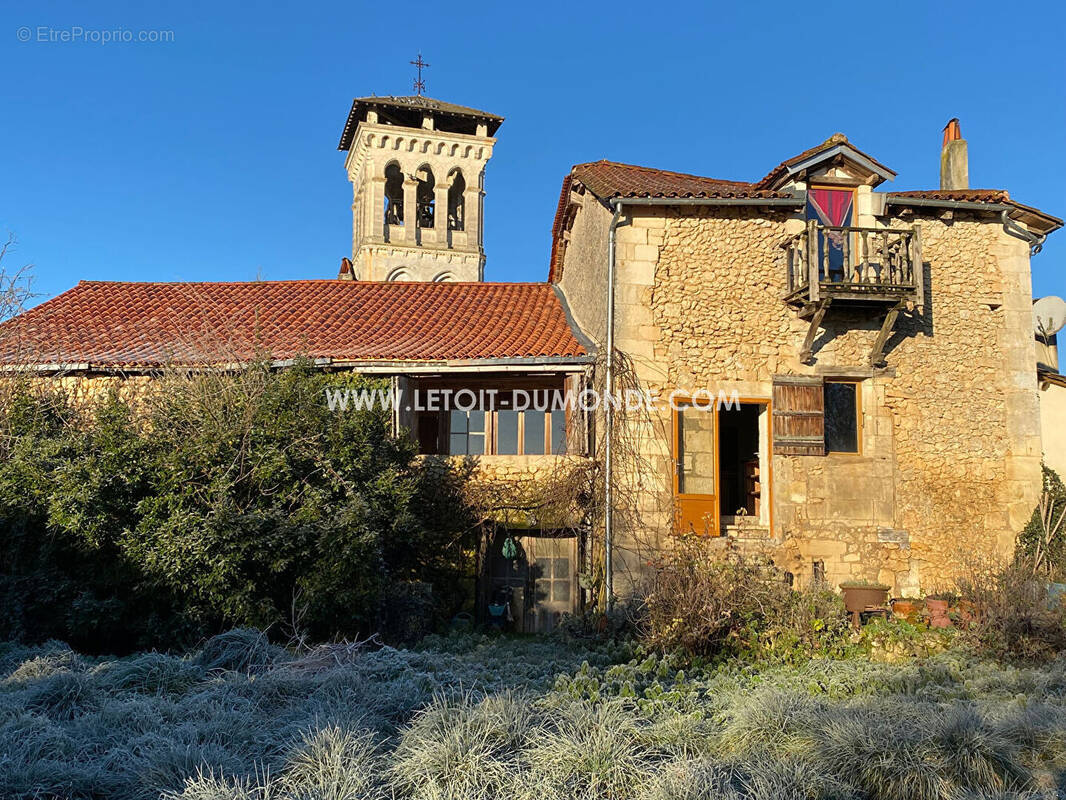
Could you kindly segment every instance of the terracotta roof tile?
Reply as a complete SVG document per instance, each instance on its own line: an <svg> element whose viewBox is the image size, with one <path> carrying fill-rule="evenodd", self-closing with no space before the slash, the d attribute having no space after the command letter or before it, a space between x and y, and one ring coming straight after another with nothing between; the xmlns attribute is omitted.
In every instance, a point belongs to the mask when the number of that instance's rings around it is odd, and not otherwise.
<svg viewBox="0 0 1066 800"><path fill-rule="evenodd" d="M987 189L944 190L935 189L933 190L913 190L888 193L894 198L911 198L945 200L968 202L999 203L1011 202L1007 190Z"/></svg>
<svg viewBox="0 0 1066 800"><path fill-rule="evenodd" d="M906 206L908 199L950 201L1007 205L1012 208L1011 216L1020 219L1030 226L1030 230L1046 235L1064 226L1063 220L1039 209L1025 205L1011 198L1008 191L997 189L971 189L951 190L936 189L932 190L913 190L888 193L887 202L892 205Z"/></svg>
<svg viewBox="0 0 1066 800"><path fill-rule="evenodd" d="M881 169L895 176L895 172L858 148L848 140L847 136L841 133L835 133L823 142L796 155L780 163L765 176L753 185L760 188L769 188L788 171L788 168L823 151L841 144L846 145Z"/></svg>
<svg viewBox="0 0 1066 800"><path fill-rule="evenodd" d="M618 197L707 198L714 197L728 198L739 197L771 198L791 196L780 192L761 190L747 182L715 179L687 174L602 160L594 162L575 165L572 170L573 179L581 183L597 196L603 199Z"/></svg>
<svg viewBox="0 0 1066 800"><path fill-rule="evenodd" d="M0 326L0 363L89 364L102 367L147 367L168 363L222 363L245 360L259 354L282 360L302 355L348 361L414 361L583 356L587 352L570 327L561 302L549 284L495 283L386 283L328 280L212 283L84 282Z"/></svg>

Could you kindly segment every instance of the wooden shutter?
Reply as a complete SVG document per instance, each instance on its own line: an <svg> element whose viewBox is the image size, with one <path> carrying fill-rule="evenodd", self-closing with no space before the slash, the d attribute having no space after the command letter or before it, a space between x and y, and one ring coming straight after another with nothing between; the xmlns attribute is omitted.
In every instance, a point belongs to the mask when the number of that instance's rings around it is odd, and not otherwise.
<svg viewBox="0 0 1066 800"><path fill-rule="evenodd" d="M773 389L773 446L775 454L792 455L825 455L824 395L822 378L818 376L784 376L774 376Z"/></svg>

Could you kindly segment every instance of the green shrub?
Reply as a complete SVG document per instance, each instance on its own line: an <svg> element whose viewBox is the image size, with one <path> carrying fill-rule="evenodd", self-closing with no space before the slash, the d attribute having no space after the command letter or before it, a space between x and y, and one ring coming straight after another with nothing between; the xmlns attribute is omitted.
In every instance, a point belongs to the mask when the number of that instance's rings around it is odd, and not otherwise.
<svg viewBox="0 0 1066 800"><path fill-rule="evenodd" d="M112 393L93 407L75 406L55 387L16 384L0 410L0 545L6 556L0 568L1 638L35 641L58 638L97 652L184 647L211 632L243 624L305 639L366 635L387 626L383 591L394 584L421 582L432 587L432 607L419 610L429 625L452 616L466 600L460 590L472 563L472 517L461 499L466 469L417 461L408 439L391 437L388 409L330 412L324 390L331 384L380 389L379 384L356 376L329 376L303 360L281 372L260 361L233 373L169 374L132 407Z"/></svg>
<svg viewBox="0 0 1066 800"><path fill-rule="evenodd" d="M1044 526L1041 517L1041 510L1039 506L1033 511L1031 519L1019 536L1016 547L1017 561L1031 564L1042 544L1044 537ZM1050 499L1050 518L1057 521L1066 510L1066 485L1055 471L1044 465L1042 469L1042 481L1043 491ZM1050 568L1051 580L1066 581L1066 529L1053 538L1047 552L1041 555Z"/></svg>

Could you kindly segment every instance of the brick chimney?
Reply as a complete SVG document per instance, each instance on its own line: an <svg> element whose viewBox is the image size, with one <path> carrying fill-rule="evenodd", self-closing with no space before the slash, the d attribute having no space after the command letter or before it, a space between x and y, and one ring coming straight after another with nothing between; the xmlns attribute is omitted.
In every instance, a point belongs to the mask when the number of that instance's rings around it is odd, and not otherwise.
<svg viewBox="0 0 1066 800"><path fill-rule="evenodd" d="M940 171L940 190L957 190L969 188L967 142L961 136L961 130L958 118L953 118L944 129Z"/></svg>

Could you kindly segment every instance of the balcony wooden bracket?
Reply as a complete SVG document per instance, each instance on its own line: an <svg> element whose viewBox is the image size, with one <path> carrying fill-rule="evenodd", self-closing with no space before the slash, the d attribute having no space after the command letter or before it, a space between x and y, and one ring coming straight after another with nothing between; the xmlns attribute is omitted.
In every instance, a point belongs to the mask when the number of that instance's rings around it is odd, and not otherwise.
<svg viewBox="0 0 1066 800"><path fill-rule="evenodd" d="M799 315L801 319L810 318L809 327L800 354L800 361L804 363L811 363L813 356L812 349L815 338L832 300L831 298L826 298L807 304L800 310Z"/></svg>
<svg viewBox="0 0 1066 800"><path fill-rule="evenodd" d="M869 360L869 365L874 368L884 362L884 348L894 328L899 315L906 305L906 301L902 300L889 310L885 317L871 350Z"/></svg>

